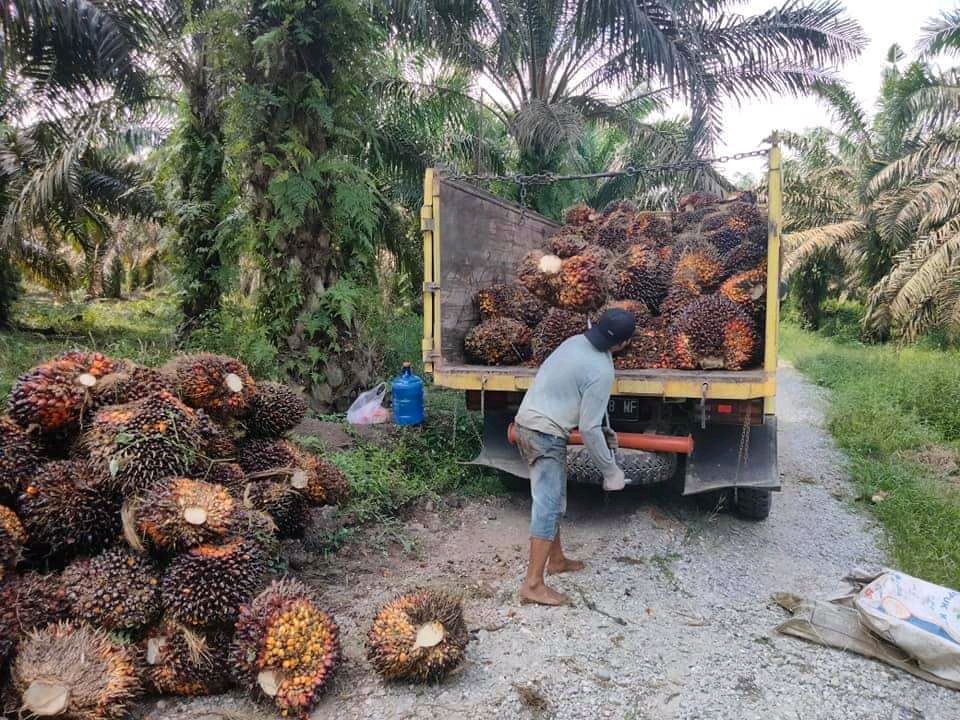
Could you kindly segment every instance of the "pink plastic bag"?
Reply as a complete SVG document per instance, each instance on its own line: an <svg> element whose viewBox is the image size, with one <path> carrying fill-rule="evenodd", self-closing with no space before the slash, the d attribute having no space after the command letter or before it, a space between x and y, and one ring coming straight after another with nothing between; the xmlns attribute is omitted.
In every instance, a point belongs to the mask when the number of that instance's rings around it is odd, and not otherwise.
<svg viewBox="0 0 960 720"><path fill-rule="evenodd" d="M391 416L390 411L382 406L382 402L387 390L387 383L381 383L374 388L359 395L347 412L347 422L353 425L380 424L389 421Z"/></svg>

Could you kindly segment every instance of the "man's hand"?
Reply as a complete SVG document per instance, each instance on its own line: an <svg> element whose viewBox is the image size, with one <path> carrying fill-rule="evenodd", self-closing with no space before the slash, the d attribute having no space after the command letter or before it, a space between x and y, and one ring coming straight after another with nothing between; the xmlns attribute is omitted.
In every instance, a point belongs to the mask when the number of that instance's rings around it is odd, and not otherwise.
<svg viewBox="0 0 960 720"><path fill-rule="evenodd" d="M602 430L606 443L611 452L616 453L619 447L618 439L616 434L610 427L606 426L602 428Z"/></svg>
<svg viewBox="0 0 960 720"><path fill-rule="evenodd" d="M620 467L616 467L614 472L613 472L603 480L603 487L604 491L622 491L625 487L625 475L623 471Z"/></svg>

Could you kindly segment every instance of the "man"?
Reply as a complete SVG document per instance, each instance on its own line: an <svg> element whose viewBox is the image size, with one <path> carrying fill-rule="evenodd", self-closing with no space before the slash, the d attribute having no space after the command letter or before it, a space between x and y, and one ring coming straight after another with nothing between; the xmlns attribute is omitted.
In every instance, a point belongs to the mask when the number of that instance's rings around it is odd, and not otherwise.
<svg viewBox="0 0 960 720"><path fill-rule="evenodd" d="M530 467L532 504L528 571L520 591L521 601L550 605L560 605L569 602L566 596L548 587L544 582L544 570L552 574L581 570L585 564L565 557L560 543L559 522L566 508L566 455L567 439L573 428L579 428L584 444L602 473L604 490L622 490L625 485L624 473L617 465L614 452L616 448L615 434L603 424L614 380L612 354L624 348L634 332L636 320L632 313L621 309L612 309L605 312L589 330L565 341L543 362L516 415L517 444L521 454Z"/></svg>

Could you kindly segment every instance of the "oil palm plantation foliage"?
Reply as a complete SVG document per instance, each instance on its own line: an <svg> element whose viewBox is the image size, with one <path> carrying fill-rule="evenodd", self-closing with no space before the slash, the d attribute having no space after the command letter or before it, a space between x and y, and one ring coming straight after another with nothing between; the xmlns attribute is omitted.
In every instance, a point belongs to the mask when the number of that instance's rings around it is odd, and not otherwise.
<svg viewBox="0 0 960 720"><path fill-rule="evenodd" d="M960 74L957 69L936 70L929 53L958 47L956 17L947 15L928 25L920 59L907 63L900 47L890 48L876 113L871 119L848 90L833 84L817 88L835 115L835 128L820 128L803 136L786 138L796 154L787 164L787 256L784 269L791 279L807 323L816 325L821 302L832 288L860 295L866 303L865 331L880 338L893 335L907 342L938 326L954 333L960 330L960 177Z"/></svg>

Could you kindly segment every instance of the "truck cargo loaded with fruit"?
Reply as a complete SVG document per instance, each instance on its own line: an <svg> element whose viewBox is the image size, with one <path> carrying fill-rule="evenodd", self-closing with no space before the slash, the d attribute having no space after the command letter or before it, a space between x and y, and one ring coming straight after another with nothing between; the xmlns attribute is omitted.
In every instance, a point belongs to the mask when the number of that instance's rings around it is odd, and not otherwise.
<svg viewBox="0 0 960 720"><path fill-rule="evenodd" d="M711 503L729 500L742 516L761 519L769 513L772 491L779 489L775 404L779 299L781 185L780 153L775 144L768 152L767 195L759 206L751 193L728 193L724 198L700 191L678 198L672 211L643 212L626 200L598 208L579 205L566 210L562 225L487 192L468 181L427 170L421 220L424 245L424 364L437 386L466 391L468 406L484 413L484 447L476 462L523 479L528 470L510 440L510 424L540 362L567 337L582 331L609 305L623 306L637 315L637 330L627 349L615 358L616 374L608 420L621 438L618 459L631 485L674 482L683 494L703 496ZM601 483L575 433L571 438L567 464L572 481Z"/></svg>

